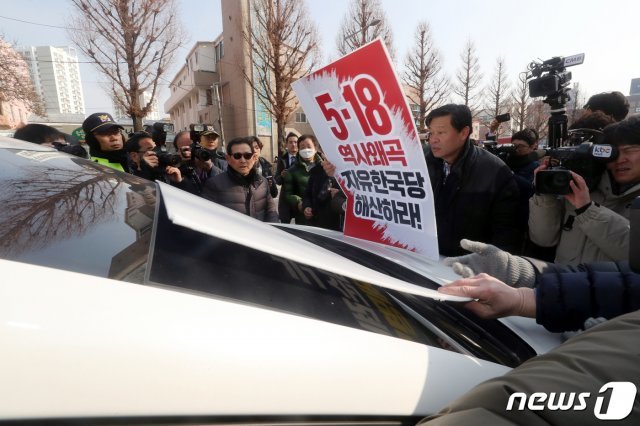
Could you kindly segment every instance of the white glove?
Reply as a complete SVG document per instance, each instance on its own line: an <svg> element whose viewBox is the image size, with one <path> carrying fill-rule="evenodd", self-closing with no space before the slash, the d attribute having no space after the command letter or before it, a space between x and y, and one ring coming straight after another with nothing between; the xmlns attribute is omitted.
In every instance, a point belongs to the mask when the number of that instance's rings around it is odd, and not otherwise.
<svg viewBox="0 0 640 426"><path fill-rule="evenodd" d="M482 273L486 273L513 287L525 287L532 288L535 283L535 271L532 265L527 261L521 257L512 255L492 245L480 242L462 239L460 243L461 247L473 253L457 257L449 257L444 260L445 265L451 266L454 272L459 275L466 278Z"/></svg>

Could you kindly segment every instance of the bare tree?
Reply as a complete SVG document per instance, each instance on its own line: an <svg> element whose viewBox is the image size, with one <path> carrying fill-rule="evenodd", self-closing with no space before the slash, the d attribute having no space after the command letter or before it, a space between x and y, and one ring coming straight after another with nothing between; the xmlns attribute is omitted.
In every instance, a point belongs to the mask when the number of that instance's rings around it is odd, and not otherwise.
<svg viewBox="0 0 640 426"><path fill-rule="evenodd" d="M529 111L529 105L531 105L531 99L529 95L527 77L527 72L519 73L517 86L511 94L512 102L511 119L512 117L512 126L519 131L523 130L525 128Z"/></svg>
<svg viewBox="0 0 640 426"><path fill-rule="evenodd" d="M486 90L487 98L485 104L485 111L494 117L506 111L510 110L510 98L508 93L509 89L509 85L504 58L500 57L497 59L493 77L489 85Z"/></svg>
<svg viewBox="0 0 640 426"><path fill-rule="evenodd" d="M336 39L337 48L340 54L344 55L358 48L379 37L383 40L392 58L396 57L393 45L393 37L391 28L387 21L386 14L383 9L379 0L352 0L349 10L342 20L341 26Z"/></svg>
<svg viewBox="0 0 640 426"><path fill-rule="evenodd" d="M568 127L572 124L583 114L584 110L583 106L586 103L585 98L586 98L584 93L581 89L579 82L574 82L573 87L571 93L571 99L566 107L568 119Z"/></svg>
<svg viewBox="0 0 640 426"><path fill-rule="evenodd" d="M299 102L293 91L291 84L314 68L319 58L317 29L310 19L304 1L296 0L253 0L254 12L243 33L253 55L253 68L243 69L245 79L277 123L278 145L279 152L284 151L285 124L296 109Z"/></svg>
<svg viewBox="0 0 640 426"><path fill-rule="evenodd" d="M405 65L406 69L402 76L405 85L411 89L408 97L412 103L419 106L418 126L421 133L426 130L424 121L428 112L443 103L449 94L449 80L442 72L442 66L439 51L434 47L429 24L425 22L420 22L416 29L414 37L414 48L406 54Z"/></svg>
<svg viewBox="0 0 640 426"><path fill-rule="evenodd" d="M544 139L548 134L548 121L550 114L550 107L541 100L534 100L527 108L527 117L525 123L525 127L534 129L538 134L540 139Z"/></svg>
<svg viewBox="0 0 640 426"><path fill-rule="evenodd" d="M0 35L0 102L17 101L22 102L26 108L38 115L45 115L43 102L39 95L35 89L28 71L28 66L24 58L17 52L13 48L10 43L6 42Z"/></svg>
<svg viewBox="0 0 640 426"><path fill-rule="evenodd" d="M158 90L159 79L166 73L176 50L179 48L184 36L179 22L175 0L70 0L77 10L73 20L74 30L69 31L70 38L108 80L114 100L132 119L135 130L142 130L142 120L150 111ZM151 96L149 101L145 103L142 96L144 92L150 92Z"/></svg>
<svg viewBox="0 0 640 426"><path fill-rule="evenodd" d="M478 104L478 100L482 93L478 89L482 79L482 75L480 71L479 60L477 56L475 47L472 41L469 39L460 55L462 61L462 65L456 75L456 84L453 89L454 93L462 98L462 102L471 109L473 116L477 113L479 108Z"/></svg>

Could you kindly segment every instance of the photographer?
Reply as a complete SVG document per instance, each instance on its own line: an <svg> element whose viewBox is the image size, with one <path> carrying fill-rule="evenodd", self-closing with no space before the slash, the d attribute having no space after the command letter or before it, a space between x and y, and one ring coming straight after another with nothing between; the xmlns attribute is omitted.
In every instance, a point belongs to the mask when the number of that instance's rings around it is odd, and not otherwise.
<svg viewBox="0 0 640 426"><path fill-rule="evenodd" d="M533 185L534 170L540 165L533 152L537 148L538 138L537 131L527 128L513 134L511 142L514 150L506 158L506 162L509 167L514 173L517 178L522 178L526 182Z"/></svg>
<svg viewBox="0 0 640 426"><path fill-rule="evenodd" d="M179 169L183 178L182 184L179 187L184 190L195 195L201 196L206 181L210 178L222 172L219 168L213 165L209 151L203 148L198 144L193 143L191 137L192 132L188 131L180 131L174 136L173 145L180 158L180 162ZM194 155L194 151L197 156Z"/></svg>
<svg viewBox="0 0 640 426"><path fill-rule="evenodd" d="M604 92L591 96L584 107L585 110L593 112L597 111L601 111L610 116L617 122L623 120L627 115L629 111L629 102L621 92L615 91L613 92Z"/></svg>
<svg viewBox="0 0 640 426"><path fill-rule="evenodd" d="M125 144L125 149L129 157L129 165L128 172L132 174L152 181L159 180L176 184L180 184L183 180L180 170L176 167L169 164L162 164L157 153L154 150L156 146L150 133L145 132L136 132L131 134L128 140Z"/></svg>
<svg viewBox="0 0 640 426"><path fill-rule="evenodd" d="M52 147L62 152L84 158L88 157L86 150L78 144L72 145L67 142L65 137L66 135L55 128L47 125L34 123L32 124L28 124L16 130L13 137L17 139L23 140L45 146Z"/></svg>
<svg viewBox="0 0 640 426"><path fill-rule="evenodd" d="M608 125L604 130L605 143L614 145L620 154L615 160L608 163L595 189L590 191L584 177L572 171L573 180L569 183L570 193L561 198L553 195L536 194L530 200L529 231L531 240L540 246L549 247L557 244L555 263L574 265L586 262L601 261L626 261L628 257L630 204L632 200L640 194L640 116L632 116L621 122ZM582 117L583 122L597 118L597 113L588 112ZM546 163L536 169L536 173L549 168ZM600 115L612 121L607 115Z"/></svg>

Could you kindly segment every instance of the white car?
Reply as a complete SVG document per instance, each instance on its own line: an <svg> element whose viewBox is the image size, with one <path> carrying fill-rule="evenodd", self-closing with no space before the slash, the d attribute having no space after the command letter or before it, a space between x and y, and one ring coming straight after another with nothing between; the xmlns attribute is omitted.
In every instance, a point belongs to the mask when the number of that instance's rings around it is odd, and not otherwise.
<svg viewBox="0 0 640 426"><path fill-rule="evenodd" d="M192 423L311 424L410 424L436 411L478 383L501 374L560 343L531 320L481 320L460 306L457 298L436 293L436 287L456 277L449 269L415 254L315 228L265 224L165 184L152 183L49 148L0 137L0 354L0 420L156 424Z"/></svg>

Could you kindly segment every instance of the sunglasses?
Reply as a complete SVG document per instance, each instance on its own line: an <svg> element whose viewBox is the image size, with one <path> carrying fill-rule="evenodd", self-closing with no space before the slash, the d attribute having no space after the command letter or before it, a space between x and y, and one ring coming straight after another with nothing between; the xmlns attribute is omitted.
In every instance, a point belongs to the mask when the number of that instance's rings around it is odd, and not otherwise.
<svg viewBox="0 0 640 426"><path fill-rule="evenodd" d="M249 160L255 155L252 153L234 153L230 155L236 160L241 160L239 159L244 158L245 160Z"/></svg>

